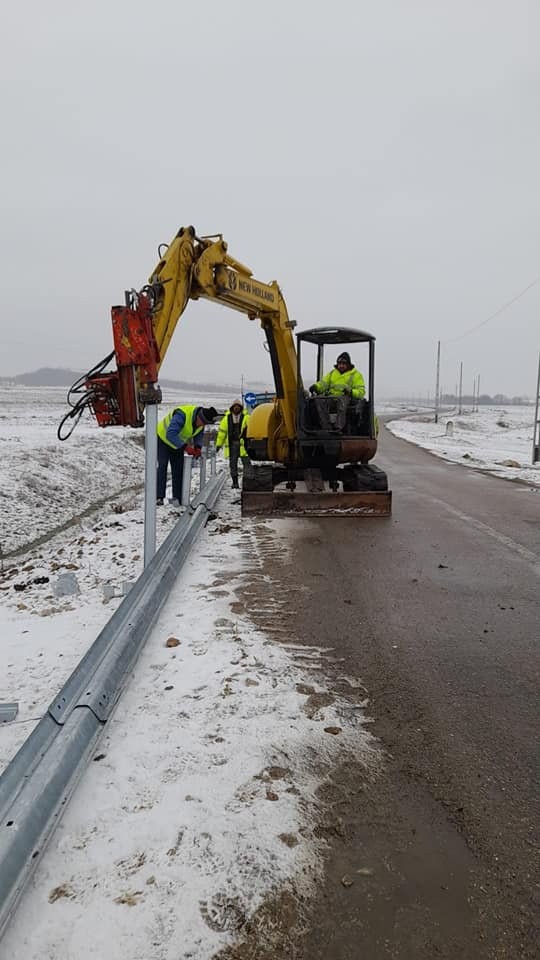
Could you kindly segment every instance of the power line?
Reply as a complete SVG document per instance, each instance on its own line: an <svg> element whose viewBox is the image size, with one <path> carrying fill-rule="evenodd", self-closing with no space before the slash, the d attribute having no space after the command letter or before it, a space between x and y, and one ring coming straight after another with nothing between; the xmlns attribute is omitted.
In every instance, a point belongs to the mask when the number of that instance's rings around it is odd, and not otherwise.
<svg viewBox="0 0 540 960"><path fill-rule="evenodd" d="M485 319L464 333L456 337L443 341L445 343L455 342L464 338L480 328L492 320L503 312L509 307L517 301L535 285L540 282L540 276L539 276L525 287L523 290Z"/></svg>

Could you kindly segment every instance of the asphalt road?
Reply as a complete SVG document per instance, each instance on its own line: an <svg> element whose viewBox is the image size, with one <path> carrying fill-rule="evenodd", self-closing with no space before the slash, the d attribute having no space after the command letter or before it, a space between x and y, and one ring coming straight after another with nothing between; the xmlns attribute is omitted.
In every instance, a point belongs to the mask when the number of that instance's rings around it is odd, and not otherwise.
<svg viewBox="0 0 540 960"><path fill-rule="evenodd" d="M332 518L300 522L294 540L293 569L281 567L284 593L296 581L314 587L309 598L297 590L291 617L298 640L333 646L336 656L344 658L338 669L362 680L367 691L373 730L385 752L384 770L372 781L352 765L336 772L327 788L333 814L320 827L330 841L325 883L309 917L308 932L287 955L312 960L414 960L466 960L539 958L537 923L540 903L538 845L538 701L540 610L540 492L439 460L383 431L379 464L388 470L394 499L392 519ZM280 575L274 564L271 573L275 584Z"/></svg>

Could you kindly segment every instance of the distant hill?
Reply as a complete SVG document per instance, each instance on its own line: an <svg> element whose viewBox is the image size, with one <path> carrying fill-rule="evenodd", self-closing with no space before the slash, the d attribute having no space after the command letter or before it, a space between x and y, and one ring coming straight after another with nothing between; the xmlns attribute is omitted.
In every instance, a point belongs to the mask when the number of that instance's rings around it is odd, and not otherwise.
<svg viewBox="0 0 540 960"><path fill-rule="evenodd" d="M46 368L40 368L39 370L10 377L1 377L0 382L6 384L33 386L69 386L82 375L78 372L64 369Z"/></svg>
<svg viewBox="0 0 540 960"><path fill-rule="evenodd" d="M30 372L21 374L11 377L0 377L0 385L20 385L38 387L69 387L84 374L80 371L75 371L67 369L46 367ZM194 392L203 391L207 393L230 393L238 396L239 390L239 385L189 382L164 379L159 381L162 388L175 389L183 391L190 390ZM256 381L249 381L249 388L256 391L262 391L266 389L271 389L267 384Z"/></svg>

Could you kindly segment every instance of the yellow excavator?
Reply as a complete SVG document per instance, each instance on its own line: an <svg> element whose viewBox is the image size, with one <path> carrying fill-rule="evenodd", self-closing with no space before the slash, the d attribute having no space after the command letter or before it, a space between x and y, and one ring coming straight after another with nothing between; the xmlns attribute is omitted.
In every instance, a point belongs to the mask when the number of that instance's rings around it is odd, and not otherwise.
<svg viewBox="0 0 540 960"><path fill-rule="evenodd" d="M275 400L256 406L251 415L245 444L250 460L243 470L242 513L260 515L349 515L388 516L391 511L391 497L385 473L370 463L377 450L377 422L374 409L374 337L369 333L348 328L330 327L310 329L293 336L294 322L289 319L286 305L278 284L256 281L249 268L231 256L222 235L198 237L192 226L180 229L170 244L159 247L159 261L143 289L125 293L125 305L112 307L114 351L73 385L68 396L70 407L58 430L59 439L67 439L85 409L90 407L100 426L142 426L144 407L162 400L158 384L159 370L176 327L190 300L208 299L245 314L251 320L258 319L265 334L275 386ZM343 396L310 396L304 388L301 373L302 351L308 343L316 347L318 380L323 376L325 345L367 343L370 354L366 397L359 399ZM104 372L114 357L117 370Z"/></svg>

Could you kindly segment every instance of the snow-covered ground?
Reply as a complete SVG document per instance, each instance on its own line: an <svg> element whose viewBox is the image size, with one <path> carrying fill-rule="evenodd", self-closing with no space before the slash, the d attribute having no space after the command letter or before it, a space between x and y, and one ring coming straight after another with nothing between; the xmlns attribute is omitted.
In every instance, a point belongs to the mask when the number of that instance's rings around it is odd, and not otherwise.
<svg viewBox="0 0 540 960"><path fill-rule="evenodd" d="M506 479L517 480L540 486L540 464L531 465L533 434L534 406L509 406L507 407L481 407L479 412L464 411L461 415L454 411L445 411L439 418L439 423L434 423L433 412L411 412L386 424L395 435L427 449L445 459L489 472Z"/></svg>
<svg viewBox="0 0 540 960"><path fill-rule="evenodd" d="M207 960L234 938L264 900L286 889L304 898L321 871L323 843L314 829L323 803L316 789L334 764L352 757L370 770L378 764L377 746L364 727L358 677L339 678L352 697L329 690L323 677L331 673L332 650L298 644L284 598L272 597L270 564L286 563L298 521L240 520L238 497L227 485L215 519L208 523L177 581L88 768L2 942L0 955L19 960L90 960L180 960ZM0 425L4 456L0 464L4 550L19 548L17 556L5 558L0 583L0 701L18 701L20 710L15 722L0 726L0 770L4 768L120 602L121 584L135 579L142 570L142 506L143 450L129 431L100 431L89 421L64 445L55 440L55 429L63 410L59 390L2 392ZM272 638L257 630L236 601L246 590L276 624ZM59 575L74 573L81 593L59 598L54 591ZM167 506L158 511L158 542L177 520L177 512ZM64 526L58 533L26 551L22 546ZM200 397L202 402L225 406L230 398Z"/></svg>
<svg viewBox="0 0 540 960"><path fill-rule="evenodd" d="M125 493L142 482L144 473L143 431L126 428L100 429L90 414L85 414L71 437L63 443L57 439L56 432L61 419L67 411L66 388L0 387L0 549L4 556L24 545L56 530L97 503ZM211 403L220 410L226 408L232 399L218 395L198 398L164 391L163 412L175 404L191 402Z"/></svg>

